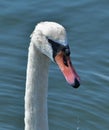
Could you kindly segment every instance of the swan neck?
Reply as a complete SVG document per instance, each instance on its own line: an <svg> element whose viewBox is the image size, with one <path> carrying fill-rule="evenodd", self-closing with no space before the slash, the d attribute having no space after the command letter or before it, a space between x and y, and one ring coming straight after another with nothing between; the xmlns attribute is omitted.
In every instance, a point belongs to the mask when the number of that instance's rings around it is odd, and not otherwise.
<svg viewBox="0 0 109 130"><path fill-rule="evenodd" d="M49 62L49 58L41 53L34 45L33 43L30 43L28 58L27 71L26 84L25 101L25 130L48 130L48 117L47 106L47 102L48 80L48 72Z"/></svg>

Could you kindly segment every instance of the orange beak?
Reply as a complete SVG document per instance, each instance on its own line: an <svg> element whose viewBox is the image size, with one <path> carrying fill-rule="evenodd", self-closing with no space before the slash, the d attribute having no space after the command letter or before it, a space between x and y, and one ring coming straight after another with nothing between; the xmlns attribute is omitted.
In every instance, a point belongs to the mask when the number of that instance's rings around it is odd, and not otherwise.
<svg viewBox="0 0 109 130"><path fill-rule="evenodd" d="M75 88L78 88L80 85L80 79L75 70L72 64L69 56L65 56L63 52L61 51L55 56L55 60L58 65L66 80L69 84Z"/></svg>

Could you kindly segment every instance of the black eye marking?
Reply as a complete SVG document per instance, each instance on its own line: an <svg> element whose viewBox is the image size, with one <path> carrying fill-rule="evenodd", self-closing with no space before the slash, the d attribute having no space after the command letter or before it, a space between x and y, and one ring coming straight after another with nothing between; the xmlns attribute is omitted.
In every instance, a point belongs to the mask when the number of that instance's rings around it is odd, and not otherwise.
<svg viewBox="0 0 109 130"><path fill-rule="evenodd" d="M53 41L54 40L48 39L48 41L51 45L53 49L53 51L57 52L61 47L62 46L58 43Z"/></svg>
<svg viewBox="0 0 109 130"><path fill-rule="evenodd" d="M51 44L53 51L53 58L55 58L55 57L59 51L63 49L64 46L59 44L59 43L56 42L48 38L47 39L50 44Z"/></svg>
<svg viewBox="0 0 109 130"><path fill-rule="evenodd" d="M68 45L66 46L59 44L59 43L52 40L48 38L47 39L48 41L51 45L53 49L53 57L55 57L59 51L63 51L66 56L69 56L70 54L70 50Z"/></svg>

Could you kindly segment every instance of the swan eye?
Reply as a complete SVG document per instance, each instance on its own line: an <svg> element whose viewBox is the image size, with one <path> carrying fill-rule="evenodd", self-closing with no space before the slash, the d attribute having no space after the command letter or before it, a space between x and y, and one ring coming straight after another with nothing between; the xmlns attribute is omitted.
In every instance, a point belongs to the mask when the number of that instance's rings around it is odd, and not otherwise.
<svg viewBox="0 0 109 130"><path fill-rule="evenodd" d="M70 50L68 45L67 47L63 48L63 51L66 56L69 56L70 54Z"/></svg>

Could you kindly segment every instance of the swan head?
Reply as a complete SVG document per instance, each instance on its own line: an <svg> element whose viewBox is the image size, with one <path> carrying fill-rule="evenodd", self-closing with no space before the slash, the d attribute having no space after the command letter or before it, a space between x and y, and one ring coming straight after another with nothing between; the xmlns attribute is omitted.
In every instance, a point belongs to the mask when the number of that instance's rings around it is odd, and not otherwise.
<svg viewBox="0 0 109 130"><path fill-rule="evenodd" d="M41 51L41 53L42 53L48 57L53 61L57 63L62 72L65 77L65 78L69 84L73 86L75 88L79 87L80 83L80 79L75 70L73 66L72 65L70 58L70 49L68 44L67 41L66 31L64 27L61 25L55 22L42 22L38 24L37 24L31 36L31 42L35 45L37 49Z"/></svg>

